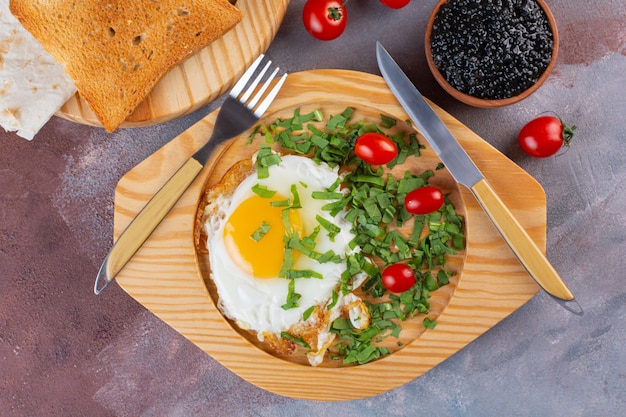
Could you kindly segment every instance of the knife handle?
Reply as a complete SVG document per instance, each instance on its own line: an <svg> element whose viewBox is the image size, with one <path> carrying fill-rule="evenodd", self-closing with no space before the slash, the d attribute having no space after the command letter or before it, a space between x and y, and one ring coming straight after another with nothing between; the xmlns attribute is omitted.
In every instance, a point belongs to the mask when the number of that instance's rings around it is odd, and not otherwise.
<svg viewBox="0 0 626 417"><path fill-rule="evenodd" d="M525 230L515 218L490 185L485 179L481 179L471 187L471 190L486 213L511 249L534 280L548 293L563 300L573 300L574 296L563 282L556 271Z"/></svg>
<svg viewBox="0 0 626 417"><path fill-rule="evenodd" d="M188 188L203 168L202 164L192 157L186 162L176 172L149 201L131 222L116 241L106 257L96 279L94 291L97 295L111 282L148 238L173 207Z"/></svg>

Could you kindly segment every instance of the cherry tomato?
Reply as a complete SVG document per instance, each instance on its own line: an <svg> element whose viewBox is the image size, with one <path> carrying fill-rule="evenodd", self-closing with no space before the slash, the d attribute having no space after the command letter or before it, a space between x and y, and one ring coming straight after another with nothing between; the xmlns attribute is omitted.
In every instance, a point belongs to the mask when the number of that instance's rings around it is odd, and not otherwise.
<svg viewBox="0 0 626 417"><path fill-rule="evenodd" d="M518 138L519 143L523 151L529 155L535 157L548 157L555 154L560 149L564 146L569 147L576 126L569 126L564 124L559 118L552 116L540 116L530 121L520 130Z"/></svg>
<svg viewBox="0 0 626 417"><path fill-rule="evenodd" d="M302 16L305 29L315 38L326 41L332 40L340 36L345 31L347 17L346 10L342 0L307 0L303 8L303 12Z"/></svg>
<svg viewBox="0 0 626 417"><path fill-rule="evenodd" d="M406 209L409 213L421 215L430 213L439 210L442 206L444 202L444 196L442 192L439 188L432 186L425 186L416 189L410 192L406 195L404 203Z"/></svg>
<svg viewBox="0 0 626 417"><path fill-rule="evenodd" d="M380 0L381 3L386 6L390 8L397 9L403 8L405 6L411 1L409 0Z"/></svg>
<svg viewBox="0 0 626 417"><path fill-rule="evenodd" d="M395 143L388 137L383 134L375 132L369 132L358 137L355 143L355 153L359 158L368 163L374 165L382 165L391 162L397 155L398 151Z"/></svg>
<svg viewBox="0 0 626 417"><path fill-rule="evenodd" d="M400 293L408 290L416 283L415 274L412 268L405 264L397 263L386 267L383 271L381 276L384 287L388 290L395 293Z"/></svg>

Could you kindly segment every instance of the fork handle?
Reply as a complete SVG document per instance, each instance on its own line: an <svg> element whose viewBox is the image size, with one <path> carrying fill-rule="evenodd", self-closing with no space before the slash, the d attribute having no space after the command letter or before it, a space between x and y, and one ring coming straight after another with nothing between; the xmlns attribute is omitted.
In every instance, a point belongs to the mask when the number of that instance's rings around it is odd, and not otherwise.
<svg viewBox="0 0 626 417"><path fill-rule="evenodd" d="M106 257L99 271L94 287L94 293L99 294L112 281L148 238L177 202L202 170L204 166L192 157L180 167L177 171L149 201L131 222L116 241Z"/></svg>

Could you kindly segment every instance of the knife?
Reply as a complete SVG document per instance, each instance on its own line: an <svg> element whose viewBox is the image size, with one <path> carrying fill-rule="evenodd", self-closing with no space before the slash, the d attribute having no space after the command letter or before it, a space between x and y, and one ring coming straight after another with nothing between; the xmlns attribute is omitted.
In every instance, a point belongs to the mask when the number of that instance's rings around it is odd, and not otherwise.
<svg viewBox="0 0 626 417"><path fill-rule="evenodd" d="M97 275L94 286L94 294L100 294L125 266L175 205L193 182L208 162L213 152L223 143L240 135L255 124L268 108L284 84L287 74L283 74L266 95L266 90L279 70L277 66L263 85L257 90L271 64L270 59L263 68L259 66L265 57L262 53L247 69L228 94L217 115L211 136L167 181L156 193L133 219L115 242L105 259ZM254 78L257 68L262 68L259 74Z"/></svg>
<svg viewBox="0 0 626 417"><path fill-rule="evenodd" d="M564 283L554 268L495 192L491 186L455 138L397 64L381 44L377 41L376 54L379 68L384 79L402 106L439 157L456 181L470 190L513 252L530 275L547 293L558 299L566 301L574 300L574 296Z"/></svg>

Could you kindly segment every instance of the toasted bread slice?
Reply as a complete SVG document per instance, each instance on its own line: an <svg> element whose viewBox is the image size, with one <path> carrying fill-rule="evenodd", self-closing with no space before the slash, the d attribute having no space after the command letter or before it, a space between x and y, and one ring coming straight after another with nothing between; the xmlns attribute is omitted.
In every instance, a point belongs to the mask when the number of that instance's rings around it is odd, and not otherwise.
<svg viewBox="0 0 626 417"><path fill-rule="evenodd" d="M93 0L56 1L44 0L11 0L10 7L12 12L27 30L31 32L63 67L75 83L80 94L87 102L107 131L113 131L123 122L169 70L224 34L240 21L243 14L227 0L145 0L100 2Z"/></svg>

